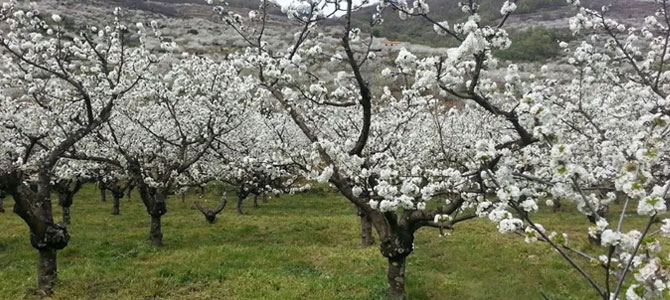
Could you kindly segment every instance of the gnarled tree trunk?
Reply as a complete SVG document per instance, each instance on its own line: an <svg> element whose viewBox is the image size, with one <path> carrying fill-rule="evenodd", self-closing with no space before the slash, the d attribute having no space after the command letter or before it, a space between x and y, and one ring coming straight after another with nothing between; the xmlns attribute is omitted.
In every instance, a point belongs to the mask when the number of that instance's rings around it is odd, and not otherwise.
<svg viewBox="0 0 670 300"><path fill-rule="evenodd" d="M22 218L30 228L30 237L31 245L39 252L39 261L37 265L37 276L38 288L37 292L42 295L51 295L57 278L57 263L56 259L57 251L66 247L70 238L66 227L55 223L53 219L53 214L50 196L51 192L48 175L44 174L40 174L40 183L35 190L20 181L16 182L11 182L8 192L15 199L14 212Z"/></svg>
<svg viewBox="0 0 670 300"><path fill-rule="evenodd" d="M388 261L387 277L388 283L387 295L389 299L407 299L408 297L405 289L406 281L405 271L406 267L406 258L413 252L414 234L414 229L412 225L408 224L406 219L402 217L399 220L395 213L383 213L376 211L370 211L368 215L379 235L380 241L380 252Z"/></svg>
<svg viewBox="0 0 670 300"><path fill-rule="evenodd" d="M159 247L163 245L163 239L161 219L163 215L167 212L166 200L169 192L167 188L157 188L148 186L145 184L139 183L139 189L140 195L150 217L151 222L149 235L149 239L152 246Z"/></svg>

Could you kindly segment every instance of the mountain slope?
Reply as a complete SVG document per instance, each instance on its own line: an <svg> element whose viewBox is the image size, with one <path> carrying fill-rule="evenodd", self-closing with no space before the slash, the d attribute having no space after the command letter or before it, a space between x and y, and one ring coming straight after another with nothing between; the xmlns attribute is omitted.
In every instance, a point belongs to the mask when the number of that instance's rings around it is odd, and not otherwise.
<svg viewBox="0 0 670 300"><path fill-rule="evenodd" d="M145 11L164 15L170 17L180 17L184 18L201 17L212 17L212 6L206 4L206 0L155 0L151 1L143 0L113 0L109 1L128 8ZM258 9L259 5L259 1L251 0L227 0L228 6L230 10L240 13L245 13L249 11ZM281 10L277 7L271 4L269 11L270 14L275 15L281 14Z"/></svg>
<svg viewBox="0 0 670 300"><path fill-rule="evenodd" d="M574 8L568 6L566 0L527 0L518 2L518 7L508 22L506 28L510 28L524 30L532 27L541 26L555 28L564 28L568 26L567 19L575 14ZM415 17L404 21L400 19L397 12L388 8L383 14L385 23L374 28L375 35L388 38L386 39L436 46L451 46L452 40L439 37L433 32L432 27L427 21L419 17ZM460 10L458 4L462 0L426 0L430 7L430 17L437 22L447 20L451 24L464 21L468 16ZM612 7L611 14L618 19L642 18L645 13L653 12L656 5L645 0L627 0L618 2ZM479 11L483 24L497 24L501 17L500 10L503 0L482 0ZM376 6L371 6L358 11L354 16L353 23L364 30L369 30L369 22L371 17L376 11ZM582 3L588 7L600 7L610 3L610 0L582 0Z"/></svg>

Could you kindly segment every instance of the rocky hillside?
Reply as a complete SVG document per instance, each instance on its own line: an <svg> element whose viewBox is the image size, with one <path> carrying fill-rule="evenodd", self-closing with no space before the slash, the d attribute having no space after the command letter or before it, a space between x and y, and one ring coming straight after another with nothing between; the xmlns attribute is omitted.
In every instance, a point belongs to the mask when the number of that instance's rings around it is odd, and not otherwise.
<svg viewBox="0 0 670 300"><path fill-rule="evenodd" d="M533 27L564 28L568 26L568 18L575 14L574 8L568 6L566 0L526 0L518 2L518 8L508 22L507 28L523 30ZM389 8L384 14L385 23L373 29L376 35L393 40L425 44L435 46L449 46L449 40L438 38L428 23L421 18L414 18L404 21L399 18L397 13ZM616 1L611 11L614 17L621 20L627 20L631 22L639 22L646 12L651 12L655 11L656 4L643 0L627 0L625 1ZM448 20L451 24L464 20L466 16L459 8L457 4L463 0L427 0L431 10L429 15L436 21ZM500 11L502 0L481 0L480 14L484 23L495 24L501 19ZM372 6L357 12L354 18L355 24L362 28L369 28L370 17L376 12L376 7ZM610 3L610 0L582 0L583 5L596 8Z"/></svg>

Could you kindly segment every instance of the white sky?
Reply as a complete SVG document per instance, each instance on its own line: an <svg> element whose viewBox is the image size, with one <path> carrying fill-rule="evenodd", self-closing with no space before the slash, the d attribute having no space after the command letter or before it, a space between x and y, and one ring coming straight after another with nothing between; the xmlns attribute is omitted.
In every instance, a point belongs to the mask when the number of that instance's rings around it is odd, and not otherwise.
<svg viewBox="0 0 670 300"><path fill-rule="evenodd" d="M289 3L293 1L294 0L273 0L275 1L282 5L288 4ZM360 3L361 1L359 0L355 0L354 3ZM377 2L373 0L372 2Z"/></svg>
<svg viewBox="0 0 670 300"><path fill-rule="evenodd" d="M290 3L295 0L273 0L281 5L285 5ZM354 4L362 3L361 2L361 0L354 0ZM372 0L369 2L373 3L377 2L376 0Z"/></svg>

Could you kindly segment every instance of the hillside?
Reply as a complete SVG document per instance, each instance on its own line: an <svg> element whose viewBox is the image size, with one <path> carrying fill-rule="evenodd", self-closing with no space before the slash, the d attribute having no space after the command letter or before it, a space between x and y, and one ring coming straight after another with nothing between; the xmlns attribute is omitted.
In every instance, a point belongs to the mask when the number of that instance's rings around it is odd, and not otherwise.
<svg viewBox="0 0 670 300"><path fill-rule="evenodd" d="M518 8L508 21L507 28L523 30L533 27L564 28L568 25L567 19L576 12L564 0L529 0L518 2ZM374 29L376 35L392 40L423 44L433 46L450 46L451 40L440 38L433 32L432 27L423 19L418 17L403 21L398 17L398 13L388 8L384 13L384 23ZM440 21L447 20L451 24L465 20L466 16L458 7L459 0L426 0L430 6L430 15L433 20ZM643 11L653 11L648 8L656 4L641 0L630 0L626 1L618 1L612 8L611 12L616 18L625 20L643 17ZM502 0L482 0L479 12L485 24L496 24L502 18L499 12ZM376 11L376 7L372 6L361 10L355 14L354 19L356 26L369 30L369 19ZM600 7L612 2L608 0L582 0L583 4L589 7Z"/></svg>
<svg viewBox="0 0 670 300"><path fill-rule="evenodd" d="M46 14L57 13L64 17L64 22L67 26L84 27L90 24L104 23L108 22L115 7L122 7L122 21L128 24L134 24L138 22L149 24L152 20L156 20L164 37L177 43L182 51L187 51L195 53L206 53L216 55L225 54L246 44L240 37L218 19L211 6L207 5L205 0L162 0L156 1L134 0L54 0L36 2L37 7ZM245 15L256 5L258 1L244 0L227 0L232 11ZM288 24L288 20L283 17L275 16L268 18L273 27L268 29L268 35L285 35L284 27ZM271 11L276 14L280 13L279 7L274 7Z"/></svg>
<svg viewBox="0 0 670 300"><path fill-rule="evenodd" d="M170 17L193 18L193 17L208 18L212 17L212 6L206 5L205 0L155 0L151 1L141 0L112 0L110 2L132 9L140 10L164 15ZM251 10L258 9L259 2L250 0L227 0L230 9L239 13L246 13ZM275 15L281 14L281 10L277 6L272 6L268 13Z"/></svg>
<svg viewBox="0 0 670 300"><path fill-rule="evenodd" d="M107 18L113 7L120 6L126 9L130 15L144 22L154 19L161 20L162 32L187 50L199 53L217 53L244 45L240 38L219 21L205 0L110 0L106 1L92 0L70 0L66 1L47 1L41 2L48 11L69 12L65 15L74 16L70 20L76 23L80 20L101 20ZM573 38L567 30L568 18L575 14L574 9L567 6L565 0L529 0L519 2L518 9L508 21L506 27L514 41L510 49L496 53L502 59L514 61L542 61L562 54L555 41L569 41ZM438 36L427 21L418 17L403 21L399 19L397 12L388 9L384 13L385 23L373 29L375 36L385 38L380 41L388 40L404 42L401 47L405 47L409 44L434 47L447 47L454 46L455 40ZM430 17L437 21L447 20L452 24L462 21L467 17L458 7L458 0L427 0L431 6ZM610 11L616 18L636 22L640 21L644 11L654 11L648 8L656 4L639 0L621 1ZM480 13L485 24L496 24L500 18L500 0L481 0ZM353 25L369 32L369 20L376 11L376 4L355 12ZM258 0L228 0L229 9L243 15L258 8ZM269 19L275 28L286 28L290 23L277 6L271 6ZM331 32L339 30L342 23L341 19L328 20L324 25L331 27ZM289 31L267 32L281 40L291 40ZM606 3L610 0L581 0L587 5L595 7Z"/></svg>

